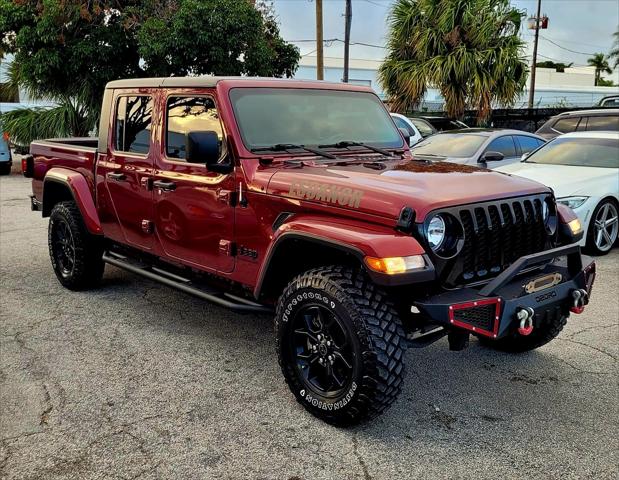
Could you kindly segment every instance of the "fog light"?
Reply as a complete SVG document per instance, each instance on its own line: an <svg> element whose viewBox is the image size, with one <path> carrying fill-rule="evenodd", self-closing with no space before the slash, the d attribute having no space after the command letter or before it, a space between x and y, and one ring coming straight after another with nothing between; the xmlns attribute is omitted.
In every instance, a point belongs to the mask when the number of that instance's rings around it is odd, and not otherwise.
<svg viewBox="0 0 619 480"><path fill-rule="evenodd" d="M416 256L378 258L369 256L364 259L367 266L372 270L380 273L384 273L390 275L405 273L413 270L420 269L425 267L425 261L422 255L414 255Z"/></svg>

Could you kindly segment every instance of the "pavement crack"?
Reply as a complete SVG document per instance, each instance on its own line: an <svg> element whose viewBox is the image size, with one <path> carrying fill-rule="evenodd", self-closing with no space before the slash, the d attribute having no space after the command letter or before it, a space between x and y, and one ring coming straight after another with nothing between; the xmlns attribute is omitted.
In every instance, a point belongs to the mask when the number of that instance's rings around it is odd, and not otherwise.
<svg viewBox="0 0 619 480"><path fill-rule="evenodd" d="M600 348L587 344L588 343L578 341L571 338L558 338L556 339L563 342L567 342L587 347L605 355L616 361L617 361L617 357L614 355Z"/></svg>
<svg viewBox="0 0 619 480"><path fill-rule="evenodd" d="M48 423L49 415L53 409L53 405L51 401L51 396L46 384L43 384L44 398L45 407L43 411L40 415L40 425L45 427Z"/></svg>
<svg viewBox="0 0 619 480"><path fill-rule="evenodd" d="M352 439L353 445L353 452L362 469L363 475L364 480L371 480L372 478L369 472L366 464L363 458L358 450L358 439L355 434Z"/></svg>

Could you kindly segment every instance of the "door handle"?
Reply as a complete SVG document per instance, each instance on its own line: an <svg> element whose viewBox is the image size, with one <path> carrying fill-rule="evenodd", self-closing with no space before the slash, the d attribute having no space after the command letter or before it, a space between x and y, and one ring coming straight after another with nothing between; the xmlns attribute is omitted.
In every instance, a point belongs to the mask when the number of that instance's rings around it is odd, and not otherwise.
<svg viewBox="0 0 619 480"><path fill-rule="evenodd" d="M122 181L126 180L126 175L121 173L115 173L109 172L111 173L107 173L107 178L117 181Z"/></svg>
<svg viewBox="0 0 619 480"><path fill-rule="evenodd" d="M176 189L176 185L174 182L162 180L157 180L152 183L152 184L154 188L158 188L164 191L172 191Z"/></svg>

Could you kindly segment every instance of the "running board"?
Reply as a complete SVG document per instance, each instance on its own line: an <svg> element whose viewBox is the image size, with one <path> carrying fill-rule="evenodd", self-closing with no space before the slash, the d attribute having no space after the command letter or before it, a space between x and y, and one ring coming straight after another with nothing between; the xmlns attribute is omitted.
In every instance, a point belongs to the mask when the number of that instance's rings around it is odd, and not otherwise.
<svg viewBox="0 0 619 480"><path fill-rule="evenodd" d="M106 252L103 256L103 261L119 268L163 284L239 313L258 313L273 314L273 308L229 293L208 287L198 286L192 283L191 280L166 271L160 268L138 262L134 262L127 257L111 252Z"/></svg>

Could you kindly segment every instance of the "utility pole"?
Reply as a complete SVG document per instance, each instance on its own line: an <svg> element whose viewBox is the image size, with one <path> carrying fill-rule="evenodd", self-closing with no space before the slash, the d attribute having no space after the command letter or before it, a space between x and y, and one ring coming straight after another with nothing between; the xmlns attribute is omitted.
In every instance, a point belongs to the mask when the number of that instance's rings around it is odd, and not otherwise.
<svg viewBox="0 0 619 480"><path fill-rule="evenodd" d="M538 44L540 24L541 8L541 0L538 0L537 7L537 14L535 20L535 31L534 44L532 64L530 78L529 96L528 105L529 108L533 108L534 100L535 87L536 69L536 65Z"/></svg>
<svg viewBox="0 0 619 480"><path fill-rule="evenodd" d="M344 63L343 82L347 83L349 80L349 56L350 38L350 34L352 18L352 0L346 0L345 19L345 32L344 55Z"/></svg>
<svg viewBox="0 0 619 480"><path fill-rule="evenodd" d="M323 48L323 23L322 4L322 0L316 0L316 34L317 50L316 48L317 56L317 80L324 80L324 71Z"/></svg>

